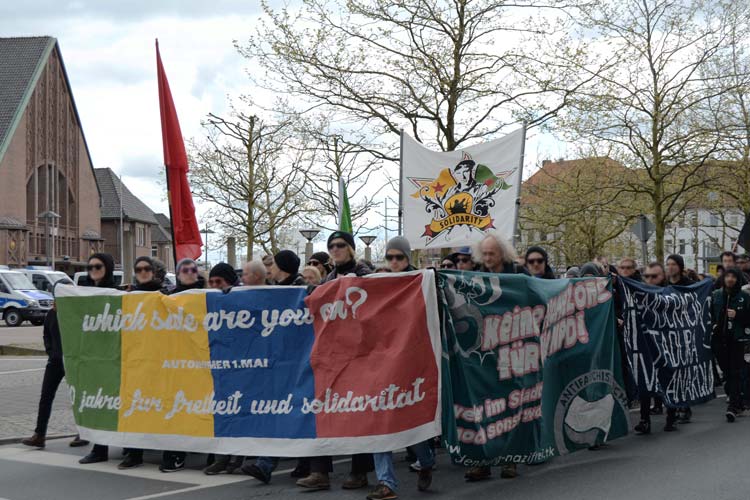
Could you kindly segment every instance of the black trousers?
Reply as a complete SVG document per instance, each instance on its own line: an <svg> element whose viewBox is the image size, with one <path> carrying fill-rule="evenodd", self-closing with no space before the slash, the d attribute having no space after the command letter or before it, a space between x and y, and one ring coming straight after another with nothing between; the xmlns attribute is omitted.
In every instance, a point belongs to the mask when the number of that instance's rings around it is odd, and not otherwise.
<svg viewBox="0 0 750 500"><path fill-rule="evenodd" d="M49 357L46 365L43 379L36 426L35 433L42 436L46 436L49 421L55 396L60 384L63 379L65 374L62 359Z"/></svg>
<svg viewBox="0 0 750 500"><path fill-rule="evenodd" d="M727 395L729 404L741 408L742 403L741 392L741 384L742 370L744 366L744 344L739 342L729 335L714 335L712 339L712 348L720 368L724 375L725 384L724 388Z"/></svg>
<svg viewBox="0 0 750 500"><path fill-rule="evenodd" d="M352 455L351 474L364 474L374 470L374 463L372 454L368 453L366 454L358 454ZM310 468L311 472L324 473L328 473L333 471L332 457L328 456L326 457L314 457L310 459Z"/></svg>

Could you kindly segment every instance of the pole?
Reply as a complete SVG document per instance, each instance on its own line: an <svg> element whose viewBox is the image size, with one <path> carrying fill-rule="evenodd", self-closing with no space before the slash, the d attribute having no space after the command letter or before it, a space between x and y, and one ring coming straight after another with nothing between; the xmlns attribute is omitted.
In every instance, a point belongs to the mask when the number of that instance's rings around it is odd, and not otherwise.
<svg viewBox="0 0 750 500"><path fill-rule="evenodd" d="M517 234L518 228L518 223L520 208L520 201L522 178L525 153L525 146L527 127L527 123L524 121L522 125L522 139L519 163L519 173L516 194L516 209L514 217L513 234L512 238L514 248L518 243L518 238Z"/></svg>
<svg viewBox="0 0 750 500"><path fill-rule="evenodd" d="M122 194L123 190L122 177L120 174L119 179L120 183L119 190L120 212L120 221L119 225L120 233L120 255L121 267L124 271L124 236L123 213L123 198Z"/></svg>
<svg viewBox="0 0 750 500"><path fill-rule="evenodd" d="M647 227L647 219L645 215L640 215L639 218L641 237L641 247L643 263L644 267L648 264Z"/></svg>
<svg viewBox="0 0 750 500"><path fill-rule="evenodd" d="M49 217L45 217L45 230L46 236L47 256L46 254L48 265L51 266L50 257L51 252L50 243L50 236Z"/></svg>
<svg viewBox="0 0 750 500"><path fill-rule="evenodd" d="M55 223L56 221L53 217L52 221L51 238L51 268L54 272L55 268Z"/></svg>
<svg viewBox="0 0 750 500"><path fill-rule="evenodd" d="M399 171L399 195L398 218L398 234L403 235L403 153L404 135L404 131L402 127L400 130L400 148ZM387 213L386 215L386 227L387 225Z"/></svg>
<svg viewBox="0 0 750 500"><path fill-rule="evenodd" d="M388 239L388 197L386 197L385 202L385 211L384 222L385 240L387 243Z"/></svg>

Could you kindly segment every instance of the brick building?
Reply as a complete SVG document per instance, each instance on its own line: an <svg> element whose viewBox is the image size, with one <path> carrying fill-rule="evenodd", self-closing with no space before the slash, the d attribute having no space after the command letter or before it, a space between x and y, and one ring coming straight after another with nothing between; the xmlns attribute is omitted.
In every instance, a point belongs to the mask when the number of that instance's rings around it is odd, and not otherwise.
<svg viewBox="0 0 750 500"><path fill-rule="evenodd" d="M25 37L21 38L0 38L0 264L15 267L44 264L54 256L55 268L71 273L84 268L88 255L103 248L100 221L100 196L94 175L93 166L57 40L51 37ZM42 214L55 213L59 218L42 219Z"/></svg>

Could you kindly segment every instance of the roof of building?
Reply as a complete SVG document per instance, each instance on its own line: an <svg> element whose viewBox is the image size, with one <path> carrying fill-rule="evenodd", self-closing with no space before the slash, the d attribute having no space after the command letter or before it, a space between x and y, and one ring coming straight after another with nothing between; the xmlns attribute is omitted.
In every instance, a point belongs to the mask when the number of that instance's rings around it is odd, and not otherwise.
<svg viewBox="0 0 750 500"><path fill-rule="evenodd" d="M158 222L152 210L133 194L129 190L115 173L110 168L95 168L96 180L100 190L102 203L101 210L101 219L119 219L121 207L123 218L130 221L135 221L158 225ZM120 200L120 193L122 193L122 204Z"/></svg>
<svg viewBox="0 0 750 500"><path fill-rule="evenodd" d="M38 36L34 37L18 37L0 38L0 159L1 161L31 98L32 94L52 52L56 49L60 63L60 67L66 83L77 123L81 131L86 152L93 169L93 164L73 95L70 83L60 49L56 38L48 36Z"/></svg>
<svg viewBox="0 0 750 500"><path fill-rule="evenodd" d="M0 216L0 229L26 229L26 224L22 221L10 216Z"/></svg>
<svg viewBox="0 0 750 500"><path fill-rule="evenodd" d="M155 217L159 225L152 226L151 233L151 241L158 243L167 243L172 241L171 232L171 223L169 217L162 213L154 213Z"/></svg>

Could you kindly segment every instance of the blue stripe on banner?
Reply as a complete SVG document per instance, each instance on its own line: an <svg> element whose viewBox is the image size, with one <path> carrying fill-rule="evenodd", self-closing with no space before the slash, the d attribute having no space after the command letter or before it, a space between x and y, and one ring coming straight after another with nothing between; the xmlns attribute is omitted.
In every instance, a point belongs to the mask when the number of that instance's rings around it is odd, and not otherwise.
<svg viewBox="0 0 750 500"><path fill-rule="evenodd" d="M214 413L214 431L216 437L313 438L316 434L314 413L304 415L301 411L303 398L312 399L314 394L314 379L309 360L314 340L314 325L305 323L298 325L305 308L304 299L307 293L304 288L278 288L251 290L235 290L227 294L210 293L206 295L209 333L209 342L216 401L228 401L226 414Z"/></svg>

